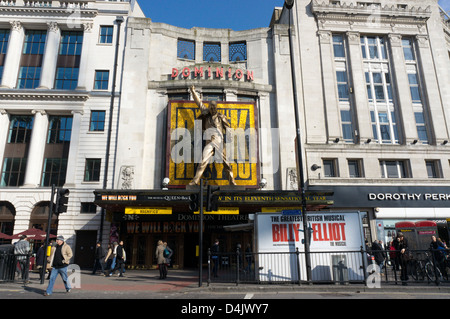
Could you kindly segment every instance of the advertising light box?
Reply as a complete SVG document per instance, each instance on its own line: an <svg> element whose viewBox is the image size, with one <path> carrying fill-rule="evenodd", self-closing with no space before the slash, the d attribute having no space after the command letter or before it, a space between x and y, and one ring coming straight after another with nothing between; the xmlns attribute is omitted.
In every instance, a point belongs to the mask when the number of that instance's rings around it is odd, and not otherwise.
<svg viewBox="0 0 450 319"><path fill-rule="evenodd" d="M315 212L307 214L310 237L311 264L313 280L326 281L335 280L339 270L340 276L352 280L361 280L363 276L362 267L363 262L360 251L364 241L360 212ZM304 239L303 218L301 214L295 215L279 213L261 213L255 215L255 237L258 253L260 253L259 267L260 271L259 276L261 281L273 281L290 279L297 280L300 274L302 280L306 278L306 273L304 249ZM299 262L296 254L297 248L299 252Z"/></svg>

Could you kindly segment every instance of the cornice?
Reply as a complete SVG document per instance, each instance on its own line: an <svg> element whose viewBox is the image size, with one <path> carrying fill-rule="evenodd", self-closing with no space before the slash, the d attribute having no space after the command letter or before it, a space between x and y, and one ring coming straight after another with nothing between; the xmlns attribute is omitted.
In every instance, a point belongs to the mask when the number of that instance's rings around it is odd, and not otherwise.
<svg viewBox="0 0 450 319"><path fill-rule="evenodd" d="M312 12L318 19L335 20L342 20L361 21L376 17L380 22L389 23L403 23L407 24L411 23L416 24L424 24L431 16L431 8L429 6L424 9L420 7L407 7L403 8L392 5L379 6L367 5L357 5L344 3L340 4L332 4L328 2L319 2L316 0L312 0Z"/></svg>
<svg viewBox="0 0 450 319"><path fill-rule="evenodd" d="M77 93L71 93L55 92L17 91L12 92L10 91L4 92L0 91L0 101L8 100L11 101L17 100L34 101L63 101L84 102L88 100L90 96L87 92Z"/></svg>
<svg viewBox="0 0 450 319"><path fill-rule="evenodd" d="M52 17L62 17L67 18L76 13L77 18L95 18L98 14L98 10L96 9L75 8L59 7L34 7L4 6L0 6L0 15L11 16L18 16L41 17L45 16Z"/></svg>

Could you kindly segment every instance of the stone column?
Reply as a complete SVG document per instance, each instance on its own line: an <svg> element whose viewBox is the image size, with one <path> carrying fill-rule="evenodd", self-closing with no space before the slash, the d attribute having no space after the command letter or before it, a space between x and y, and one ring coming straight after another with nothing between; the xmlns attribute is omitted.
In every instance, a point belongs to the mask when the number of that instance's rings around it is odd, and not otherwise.
<svg viewBox="0 0 450 319"><path fill-rule="evenodd" d="M82 25L84 26L83 43L82 54L81 52L79 71L78 84L76 90L84 90L84 91L93 89L93 82L89 87L87 83L88 76L87 72L93 71L95 70L89 70L88 67L89 61L88 63L90 53L90 49L94 44L94 36L92 32L93 23L86 23Z"/></svg>
<svg viewBox="0 0 450 319"><path fill-rule="evenodd" d="M347 32L349 48L350 72L352 76L353 93L355 104L357 123L359 143L365 143L368 139L372 139L373 137L367 91L361 51L360 36L358 32Z"/></svg>
<svg viewBox="0 0 450 319"><path fill-rule="evenodd" d="M43 168L44 154L46 144L46 140L48 127L48 118L46 112L43 110L34 110L31 112L35 115L30 144L28 155L26 171L24 185L26 187L39 187Z"/></svg>
<svg viewBox="0 0 450 319"><path fill-rule="evenodd" d="M424 84L422 91L425 93L426 103L429 109L430 119L430 127L432 131L433 140L430 143L438 145L449 139L447 132L448 131L444 129L446 126L445 116L437 81L434 62L431 52L429 43L429 39L427 35L417 35L416 37L420 59L417 59L420 66Z"/></svg>
<svg viewBox="0 0 450 319"><path fill-rule="evenodd" d="M1 88L15 88L17 83L17 79L19 70L20 62L24 40L24 30L20 21L10 21L11 26L10 37L8 45L6 57L1 84Z"/></svg>
<svg viewBox="0 0 450 319"><path fill-rule="evenodd" d="M45 48L42 66L40 85L37 89L50 89L54 88L54 85L56 72L60 40L61 39L60 28L56 22L47 22L48 30Z"/></svg>
<svg viewBox="0 0 450 319"><path fill-rule="evenodd" d="M399 108L399 114L401 118L404 131L404 135L406 144L411 144L414 140L418 140L418 136L414 113L411 95L409 94L410 88L408 77L405 64L404 55L401 39L401 35L397 34L389 34L389 39L392 50L392 61L393 69L391 73L395 79L395 87L397 92L397 96Z"/></svg>
<svg viewBox="0 0 450 319"><path fill-rule="evenodd" d="M64 187L71 188L75 187L76 170L78 154L80 135L81 120L83 115L83 111L79 110L75 110L77 111L72 111L73 118L72 125L70 145L68 159L67 164L65 184Z"/></svg>
<svg viewBox="0 0 450 319"><path fill-rule="evenodd" d="M5 147L7 142L7 138L9 129L9 117L7 111L4 109L0 109L0 171L3 165Z"/></svg>
<svg viewBox="0 0 450 319"><path fill-rule="evenodd" d="M320 49L322 69L322 77L325 107L326 111L327 131L328 129L327 136L329 142L336 140L337 138L342 139L342 135L340 123L339 97L338 96L334 62L333 64L334 56L332 42L332 36L331 31L319 31L318 34L320 42Z"/></svg>

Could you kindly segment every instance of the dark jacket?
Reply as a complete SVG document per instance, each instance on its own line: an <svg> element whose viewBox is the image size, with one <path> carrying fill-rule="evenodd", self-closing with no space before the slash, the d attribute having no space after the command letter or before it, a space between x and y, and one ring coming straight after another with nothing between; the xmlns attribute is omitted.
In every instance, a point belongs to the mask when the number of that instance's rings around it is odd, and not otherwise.
<svg viewBox="0 0 450 319"><path fill-rule="evenodd" d="M374 241L372 245L372 254L374 257L377 264L379 264L383 262L385 260L386 256L385 252L383 252L383 249L381 245L376 241Z"/></svg>

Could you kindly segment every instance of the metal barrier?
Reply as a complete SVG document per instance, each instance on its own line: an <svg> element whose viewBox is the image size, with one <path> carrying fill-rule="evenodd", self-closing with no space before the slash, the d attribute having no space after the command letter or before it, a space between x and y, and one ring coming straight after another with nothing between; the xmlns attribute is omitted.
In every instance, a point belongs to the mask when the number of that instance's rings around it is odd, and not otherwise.
<svg viewBox="0 0 450 319"><path fill-rule="evenodd" d="M14 245L2 245L0 248L0 283L5 282L15 282L16 273L18 273L21 280L28 280L28 274L30 262L30 255L14 255Z"/></svg>
<svg viewBox="0 0 450 319"><path fill-rule="evenodd" d="M311 252L311 279L309 283L326 283L343 284L360 283L367 284L368 277L376 275L381 284L398 284L404 282L434 284L449 283L450 267L450 261L447 257L437 260L442 251L422 250L409 251L408 257L401 257L400 251L385 250L367 251L362 248L360 251L345 251ZM208 249L208 285L212 283L236 283L277 284L301 284L307 282L306 273L305 254L297 250L292 252L270 252L250 253L238 251L234 252L213 254ZM377 265L376 259L372 254L382 254L384 260Z"/></svg>
<svg viewBox="0 0 450 319"><path fill-rule="evenodd" d="M297 249L292 252L270 252L250 253L238 251L230 253L218 253L213 256L208 250L208 284L215 282L232 282L237 284L241 283L280 284L284 283L301 285L302 283L307 282L305 262L305 254ZM311 252L312 276L312 281L316 283L338 283L345 284L355 282L363 283L366 277L365 271L367 262L363 261L365 253L362 249L361 251L321 252Z"/></svg>

